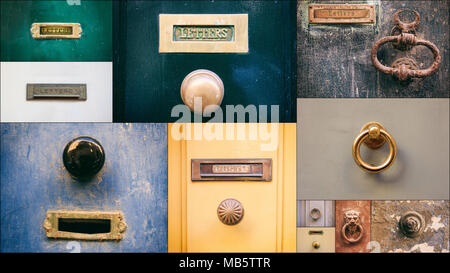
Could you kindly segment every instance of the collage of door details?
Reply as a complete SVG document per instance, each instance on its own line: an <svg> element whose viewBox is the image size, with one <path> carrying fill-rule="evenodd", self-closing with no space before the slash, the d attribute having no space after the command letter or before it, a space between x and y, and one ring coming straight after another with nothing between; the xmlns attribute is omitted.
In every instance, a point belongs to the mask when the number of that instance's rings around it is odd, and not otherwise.
<svg viewBox="0 0 450 273"><path fill-rule="evenodd" d="M220 1L52 0L0 1L0 138L0 253L98 253L260 253L264 267L272 266L265 253L450 253L450 158L449 1L411 1L227 0ZM236 263L225 259L223 266ZM219 266L211 261L209 268Z"/></svg>

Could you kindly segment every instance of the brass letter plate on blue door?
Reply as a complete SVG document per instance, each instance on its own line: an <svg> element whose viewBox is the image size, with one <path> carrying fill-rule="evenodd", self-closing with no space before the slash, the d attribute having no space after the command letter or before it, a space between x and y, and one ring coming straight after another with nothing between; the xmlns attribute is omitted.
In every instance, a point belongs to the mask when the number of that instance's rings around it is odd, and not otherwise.
<svg viewBox="0 0 450 273"><path fill-rule="evenodd" d="M86 84L27 84L27 100L40 99L68 99L87 100L87 89Z"/></svg>
<svg viewBox="0 0 450 273"><path fill-rule="evenodd" d="M77 211L55 210L48 210L46 216L43 226L45 232L48 238L59 239L97 240L121 240L127 227L122 214L120 211L105 212L99 211Z"/></svg>
<svg viewBox="0 0 450 273"><path fill-rule="evenodd" d="M310 23L320 23L324 24L337 23L348 23L371 24L375 23L375 10L373 4L311 4L308 6L309 20Z"/></svg>
<svg viewBox="0 0 450 273"><path fill-rule="evenodd" d="M166 53L183 52L188 53L248 53L248 14L159 14L159 53Z"/></svg>
<svg viewBox="0 0 450 273"><path fill-rule="evenodd" d="M191 181L195 181L272 181L272 159L192 159L191 163L192 171Z"/></svg>
<svg viewBox="0 0 450 273"><path fill-rule="evenodd" d="M30 30L31 34L34 39L80 39L82 31L81 27L79 23L33 23Z"/></svg>

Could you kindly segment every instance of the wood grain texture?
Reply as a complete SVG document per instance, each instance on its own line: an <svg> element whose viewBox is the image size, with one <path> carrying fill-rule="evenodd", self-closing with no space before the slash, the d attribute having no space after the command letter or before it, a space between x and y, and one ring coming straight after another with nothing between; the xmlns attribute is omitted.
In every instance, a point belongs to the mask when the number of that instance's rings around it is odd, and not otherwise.
<svg viewBox="0 0 450 273"><path fill-rule="evenodd" d="M68 241L47 239L43 228L43 224L47 210L79 210L104 211L121 210L128 226L123 239L119 242L81 242L81 252L167 252L167 124L119 124L97 123L1 123L1 252L69 252ZM101 171L89 182L81 183L74 180L65 169L62 160L63 150L67 142L80 135L86 135L96 138L105 149L105 163Z"/></svg>
<svg viewBox="0 0 450 273"><path fill-rule="evenodd" d="M449 17L447 1L359 1L355 3L375 3L376 24L308 24L308 3L331 3L327 1L298 1L297 10L297 97L306 98L312 97L319 98L340 98L344 97L365 98L416 97L449 97L449 82L447 78L449 71L449 40L448 23ZM421 80L415 80L408 84L402 83L390 76L377 72L370 59L370 52L375 42L384 37L390 35L391 30L394 26L393 17L396 10L407 8L418 11L421 17L420 25L417 30L417 37L431 41L439 48L442 56L442 62L438 71L434 74ZM426 68L433 63L433 54L425 46L418 46L407 52L398 51L389 44L381 48L378 53L378 60L387 65L391 65L396 58L408 56L416 59L420 69ZM334 4L349 1L333 1ZM407 14L404 21L409 22Z"/></svg>

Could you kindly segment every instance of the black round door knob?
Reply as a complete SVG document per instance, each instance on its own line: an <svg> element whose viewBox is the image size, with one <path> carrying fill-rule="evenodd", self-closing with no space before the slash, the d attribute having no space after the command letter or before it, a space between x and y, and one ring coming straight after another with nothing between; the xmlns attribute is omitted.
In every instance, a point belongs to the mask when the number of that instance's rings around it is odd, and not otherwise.
<svg viewBox="0 0 450 273"><path fill-rule="evenodd" d="M105 157L104 149L98 141L90 137L84 136L80 136L70 141L65 147L63 154L63 162L65 167L69 172L72 176L83 179L91 177L98 173L104 165Z"/></svg>

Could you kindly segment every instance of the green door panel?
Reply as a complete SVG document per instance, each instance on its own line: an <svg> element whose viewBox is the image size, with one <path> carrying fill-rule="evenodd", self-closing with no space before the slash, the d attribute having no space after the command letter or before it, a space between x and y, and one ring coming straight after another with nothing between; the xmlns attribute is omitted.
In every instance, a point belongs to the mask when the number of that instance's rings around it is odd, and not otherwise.
<svg viewBox="0 0 450 273"><path fill-rule="evenodd" d="M78 1L1 1L0 7L1 21L1 61L112 61L112 1L91 1L82 0ZM40 23L81 23L82 33L80 39L38 40L33 39L30 32L31 24Z"/></svg>

